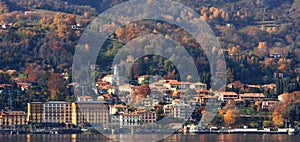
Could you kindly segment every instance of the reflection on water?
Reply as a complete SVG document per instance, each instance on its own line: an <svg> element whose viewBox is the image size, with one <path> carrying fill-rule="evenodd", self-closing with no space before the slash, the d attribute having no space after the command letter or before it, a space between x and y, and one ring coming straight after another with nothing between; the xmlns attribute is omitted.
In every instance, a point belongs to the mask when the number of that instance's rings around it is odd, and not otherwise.
<svg viewBox="0 0 300 142"><path fill-rule="evenodd" d="M111 139L114 140L121 142L135 141L140 142L140 141L143 142L147 142L158 141L162 139L168 138L171 135L167 134L120 134L116 135L111 135L107 136Z"/></svg>
<svg viewBox="0 0 300 142"><path fill-rule="evenodd" d="M27 142L31 142L30 135L28 133L27 138Z"/></svg>
<svg viewBox="0 0 300 142"><path fill-rule="evenodd" d="M264 135L256 134L200 134L186 135L182 134L174 134L162 140L159 141L162 142L217 142L223 142L234 141L249 142L258 141L267 142L274 141L291 142L300 141L300 135L296 135L272 134L262 134ZM100 142L98 141L105 142L113 142L115 141L103 135L90 134L86 134L58 135L35 135L31 134L25 135L0 135L0 142L57 142ZM135 142L143 141L146 135L124 135L120 135L119 139L131 141L133 137ZM156 135L147 135L149 137L156 138ZM108 136L110 137L115 139L114 136Z"/></svg>
<svg viewBox="0 0 300 142"><path fill-rule="evenodd" d="M77 134L73 134L71 135L72 141L70 142L76 142L77 136Z"/></svg>

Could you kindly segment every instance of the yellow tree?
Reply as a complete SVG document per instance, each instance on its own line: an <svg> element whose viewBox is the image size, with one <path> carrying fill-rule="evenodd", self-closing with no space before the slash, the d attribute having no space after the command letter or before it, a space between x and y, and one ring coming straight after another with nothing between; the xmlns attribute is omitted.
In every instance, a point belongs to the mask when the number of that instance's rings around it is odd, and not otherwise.
<svg viewBox="0 0 300 142"><path fill-rule="evenodd" d="M62 38L66 38L71 35L73 34L74 30L71 29L71 26L75 24L76 24L75 17L76 19L76 16L72 14L67 14L60 12L58 12L54 17L53 22L50 26L50 28L54 29L57 35L57 37Z"/></svg>
<svg viewBox="0 0 300 142"><path fill-rule="evenodd" d="M239 116L239 111L235 110L229 109L224 116L224 120L225 126L227 126L235 124L237 122L238 114Z"/></svg>
<svg viewBox="0 0 300 142"><path fill-rule="evenodd" d="M275 126L281 127L284 126L284 119L282 115L278 112L278 109L275 109L272 116L272 120Z"/></svg>
<svg viewBox="0 0 300 142"><path fill-rule="evenodd" d="M257 100L255 103L256 110L257 112L261 110L259 109L262 107L260 107L262 103L262 101L261 100Z"/></svg>

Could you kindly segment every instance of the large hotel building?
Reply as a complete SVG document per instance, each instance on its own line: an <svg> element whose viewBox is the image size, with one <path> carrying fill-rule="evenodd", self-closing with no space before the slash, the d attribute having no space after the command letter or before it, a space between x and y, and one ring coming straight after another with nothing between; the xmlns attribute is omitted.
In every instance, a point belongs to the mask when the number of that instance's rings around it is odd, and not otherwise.
<svg viewBox="0 0 300 142"><path fill-rule="evenodd" d="M98 124L107 124L108 122L109 110L108 105L106 102L102 101L78 101L74 103L72 103L72 124L78 125L79 124L89 123Z"/></svg>
<svg viewBox="0 0 300 142"><path fill-rule="evenodd" d="M27 119L29 123L62 123L79 125L80 124L90 123L99 124L103 124L108 123L109 108L107 103L103 101L79 101L75 102L57 101L51 101L49 102L42 103L38 102L34 102L28 103L28 106Z"/></svg>
<svg viewBox="0 0 300 142"><path fill-rule="evenodd" d="M72 122L72 104L71 102L57 101L52 101L44 103L44 112L43 114L44 118L44 122L55 123L66 123L71 124Z"/></svg>
<svg viewBox="0 0 300 142"><path fill-rule="evenodd" d="M32 102L27 104L27 119L28 123L42 123L44 120L44 114L43 116L44 110L44 103L40 102Z"/></svg>

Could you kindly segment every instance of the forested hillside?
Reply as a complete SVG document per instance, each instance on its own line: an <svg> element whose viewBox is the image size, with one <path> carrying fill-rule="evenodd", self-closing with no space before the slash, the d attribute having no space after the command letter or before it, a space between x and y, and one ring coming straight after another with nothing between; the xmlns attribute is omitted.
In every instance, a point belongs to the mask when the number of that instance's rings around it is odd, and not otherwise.
<svg viewBox="0 0 300 142"><path fill-rule="evenodd" d="M229 52L226 56L228 82L241 81L242 83L255 84L259 84L274 83L273 75L277 69L274 60L268 56L275 53L282 54L283 58L279 59L278 64L278 71L284 75L281 80L282 92L289 92L299 89L300 63L300 28L299 3L292 0L176 0L190 7L200 14L202 19L207 21L217 36L224 50ZM100 13L113 6L124 1L120 0L8 0L1 0L0 5L0 22L3 26L0 29L0 70L14 69L23 73L29 67L34 68L38 66L41 70L55 72L70 72L75 46L87 25ZM153 23L150 21L144 21L139 23L134 23L116 30L112 38L126 42L138 36L141 31L154 32L165 34L177 32L174 36L175 40L183 44L193 56L200 74L200 80L209 84L209 66L205 54L201 51L194 51L199 45L182 30L174 25L160 21ZM161 57L151 56L138 60L134 67L134 77L145 74L159 74L168 78L178 78L175 67L169 62ZM97 62L100 66L100 76L109 73L110 69L110 63L115 55L122 46L120 43L111 39L106 42L104 50L100 53ZM71 27L75 25L79 26L75 29Z"/></svg>

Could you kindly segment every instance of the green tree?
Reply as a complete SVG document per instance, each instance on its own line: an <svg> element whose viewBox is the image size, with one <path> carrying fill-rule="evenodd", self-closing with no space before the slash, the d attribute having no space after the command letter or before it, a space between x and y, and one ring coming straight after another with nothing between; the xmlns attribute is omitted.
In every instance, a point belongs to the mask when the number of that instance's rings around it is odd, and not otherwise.
<svg viewBox="0 0 300 142"><path fill-rule="evenodd" d="M156 112L157 117L157 121L158 121L164 118L164 114L163 116L164 112L162 108L159 108Z"/></svg>

